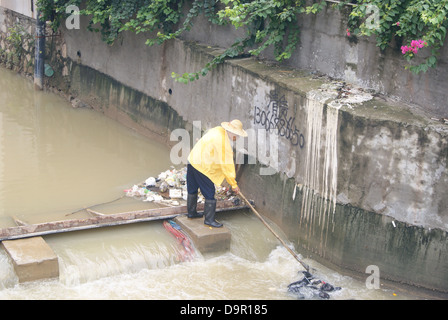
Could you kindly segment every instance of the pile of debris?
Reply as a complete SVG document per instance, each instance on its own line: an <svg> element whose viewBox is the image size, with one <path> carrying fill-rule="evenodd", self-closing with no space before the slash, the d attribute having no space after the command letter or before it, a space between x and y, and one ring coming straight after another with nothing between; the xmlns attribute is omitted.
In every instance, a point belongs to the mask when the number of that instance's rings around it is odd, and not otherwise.
<svg viewBox="0 0 448 320"><path fill-rule="evenodd" d="M438 118L432 117L431 120L440 122L444 124L448 125L448 118Z"/></svg>
<svg viewBox="0 0 448 320"><path fill-rule="evenodd" d="M171 167L171 169L160 173L157 177L148 177L145 181L135 185L131 189L125 190L126 196L146 202L153 202L176 206L183 204L187 201L187 167L185 167L178 169ZM216 191L215 196L216 200L237 200L230 187L215 186ZM198 203L204 203L205 199L199 190L198 199Z"/></svg>
<svg viewBox="0 0 448 320"><path fill-rule="evenodd" d="M319 279L316 279L312 274L307 271L303 271L303 278L300 280L295 282L288 285L288 292L292 293L299 299L330 299L329 292L337 291L342 289L339 287L335 287L332 285Z"/></svg>

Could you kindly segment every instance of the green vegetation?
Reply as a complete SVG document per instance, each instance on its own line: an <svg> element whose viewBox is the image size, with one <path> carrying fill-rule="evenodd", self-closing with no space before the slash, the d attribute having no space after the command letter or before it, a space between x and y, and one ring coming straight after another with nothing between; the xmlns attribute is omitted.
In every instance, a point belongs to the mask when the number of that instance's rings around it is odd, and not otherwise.
<svg viewBox="0 0 448 320"><path fill-rule="evenodd" d="M316 14L327 6L328 1L282 0L183 0L179 1L169 0L38 0L38 5L42 13L42 19L50 21L55 31L66 16L66 8L69 4L81 7L80 14L90 17L88 29L95 32L100 32L104 41L112 45L123 31L131 31L136 33L147 32L153 36L145 42L149 45L160 44L167 40L178 37L184 32L190 30L197 16L203 15L212 23L218 25L233 25L236 29L244 28L245 36L235 39L233 44L222 54L211 61L199 72L180 74L172 73L176 80L187 83L205 75L218 64L229 58L237 57L243 54L258 55L269 47L273 47L276 59L280 61L290 58L298 43L300 30L298 21L300 14ZM379 47L383 50L390 46L393 40L403 44L402 52L407 60L411 61L422 47L429 47L431 54L422 64L409 67L412 71L418 73L436 65L437 55L445 40L447 24L446 13L448 9L448 0L363 0L353 4L346 0L333 5L339 8L347 7L351 8L348 19L347 35L351 37L362 36L375 36ZM406 42L412 45L405 46Z"/></svg>
<svg viewBox="0 0 448 320"><path fill-rule="evenodd" d="M8 35L5 40L4 48L0 48L0 62L4 62L10 69L16 67L20 69L25 68L25 70L29 70L32 67L33 63L31 56L33 55L34 45L34 37L27 32L21 24L16 24L9 28L8 29Z"/></svg>
<svg viewBox="0 0 448 320"><path fill-rule="evenodd" d="M348 28L352 34L363 36L375 36L378 46L383 50L390 46L393 39L401 47L401 51L405 58L409 61L416 57L418 50L423 47L428 47L430 52L429 56L421 64L408 66L413 72L418 73L422 71L426 72L431 67L435 67L438 54L445 41L448 24L447 16L448 8L448 0L363 0L353 7L349 17Z"/></svg>

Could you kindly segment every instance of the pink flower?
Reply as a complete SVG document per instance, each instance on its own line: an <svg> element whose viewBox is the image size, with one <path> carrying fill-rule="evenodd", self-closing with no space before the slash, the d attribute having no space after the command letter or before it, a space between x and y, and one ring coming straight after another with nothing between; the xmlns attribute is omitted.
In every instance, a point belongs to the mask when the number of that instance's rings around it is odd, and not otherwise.
<svg viewBox="0 0 448 320"><path fill-rule="evenodd" d="M424 41L420 39L419 41L418 39L418 46L419 48L423 48L423 47L427 46L427 42Z"/></svg>
<svg viewBox="0 0 448 320"><path fill-rule="evenodd" d="M424 47L424 43L423 40L419 39L421 40L412 40L411 42L411 46L416 48L420 48Z"/></svg>
<svg viewBox="0 0 448 320"><path fill-rule="evenodd" d="M396 22L396 26L399 26L400 24L400 22Z"/></svg>
<svg viewBox="0 0 448 320"><path fill-rule="evenodd" d="M406 54L407 52L411 52L415 54L418 52L418 49L422 48L427 46L427 42L421 39L417 40L412 40L411 42L411 46L402 46L401 48L402 54Z"/></svg>
<svg viewBox="0 0 448 320"><path fill-rule="evenodd" d="M350 37L351 35L350 31L348 30L350 29L346 29L347 36Z"/></svg>

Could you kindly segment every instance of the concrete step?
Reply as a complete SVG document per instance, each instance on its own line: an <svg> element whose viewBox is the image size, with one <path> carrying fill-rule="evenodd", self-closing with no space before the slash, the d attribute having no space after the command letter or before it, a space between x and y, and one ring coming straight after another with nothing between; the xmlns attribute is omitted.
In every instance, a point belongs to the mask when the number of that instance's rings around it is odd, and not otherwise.
<svg viewBox="0 0 448 320"><path fill-rule="evenodd" d="M229 229L224 226L221 228L215 228L205 225L204 218L190 219L185 216L178 216L173 220L181 226L182 230L186 232L194 243L196 249L203 253L219 252L226 251L230 249L231 234Z"/></svg>
<svg viewBox="0 0 448 320"><path fill-rule="evenodd" d="M33 237L29 238L14 240L2 241L2 245L13 262L14 269L19 279L20 283L29 281L33 281L42 279L55 278L59 278L59 269L58 258L50 246L46 243L42 237Z"/></svg>

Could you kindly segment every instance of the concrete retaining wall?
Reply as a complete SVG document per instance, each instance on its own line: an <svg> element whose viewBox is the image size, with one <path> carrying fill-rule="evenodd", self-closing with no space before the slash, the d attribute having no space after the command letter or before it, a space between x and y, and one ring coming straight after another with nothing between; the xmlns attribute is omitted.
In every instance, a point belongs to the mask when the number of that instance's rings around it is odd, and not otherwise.
<svg viewBox="0 0 448 320"><path fill-rule="evenodd" d="M298 48L282 65L304 70L314 74L319 73L343 80L366 89L372 89L385 95L396 98L403 102L415 104L426 110L431 112L440 117L448 117L447 94L445 88L445 84L447 80L448 64L448 38L439 54L437 68L432 69L427 72L416 75L405 69L407 63L402 55L399 43L392 43L391 47L383 51L378 48L374 37L347 38L346 34L348 14L348 7L342 10L334 9L329 2L327 7L317 15L308 15L304 14L299 17L300 36ZM235 38L244 36L244 31L240 29L236 31L230 27L218 27L209 25L205 18L196 22L191 31L183 36L185 40L196 41L210 45L226 47L232 44ZM430 55L428 49L421 51L412 63L417 64ZM269 50L261 54L262 59L273 60L273 54Z"/></svg>
<svg viewBox="0 0 448 320"><path fill-rule="evenodd" d="M447 252L448 211L444 192L448 187L446 168L448 153L448 127L418 110L373 97L368 91L282 66L270 66L249 58L229 61L218 67L205 78L187 85L174 82L170 75L172 71L180 73L200 70L220 49L179 40L171 41L156 47L146 47L143 35L126 34L113 46L104 45L98 35L82 30L64 31L52 63L57 74L47 82L58 87L72 100L76 99L147 134L154 133L167 141L171 131L177 128L192 128L193 121L200 120L203 130L238 117L252 134L265 131L264 138L252 135L253 140L245 144L250 160L257 159L256 164L246 166L239 182L246 195L255 199L259 210L280 226L302 252L344 268L364 273L367 265L378 265L384 278L441 291L448 292ZM271 140L278 149L278 157L273 156L275 148L268 146ZM266 167L275 167L275 174L267 174ZM271 156L259 151L265 147L271 151Z"/></svg>

